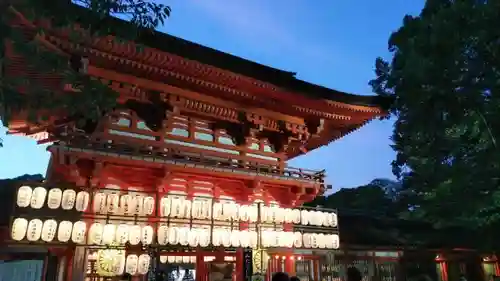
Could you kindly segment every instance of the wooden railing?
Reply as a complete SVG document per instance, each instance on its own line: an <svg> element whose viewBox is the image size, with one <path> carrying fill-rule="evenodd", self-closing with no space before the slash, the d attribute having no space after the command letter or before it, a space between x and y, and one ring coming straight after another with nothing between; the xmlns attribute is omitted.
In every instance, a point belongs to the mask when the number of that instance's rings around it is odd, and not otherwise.
<svg viewBox="0 0 500 281"><path fill-rule="evenodd" d="M325 177L325 171L318 171L277 165L277 163L265 163L258 161L251 161L247 158L239 155L226 155L224 157L219 154L215 154L209 151L197 152L175 145L168 145L164 146L160 149L148 146L133 146L129 144L118 143L109 141L91 141L87 138L73 138L64 142L72 148L88 149L96 151L111 153L116 153L122 155L139 156L168 161L174 161L178 163L203 165L209 167L215 167L222 168L234 171L248 172L252 172L263 175L274 176L278 176L300 180L312 181L323 185Z"/></svg>

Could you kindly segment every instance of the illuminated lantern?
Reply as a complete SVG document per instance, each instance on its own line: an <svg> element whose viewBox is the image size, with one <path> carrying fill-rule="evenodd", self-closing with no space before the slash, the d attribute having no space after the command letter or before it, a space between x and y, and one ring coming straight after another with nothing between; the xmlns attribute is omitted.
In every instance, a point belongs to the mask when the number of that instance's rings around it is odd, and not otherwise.
<svg viewBox="0 0 500 281"><path fill-rule="evenodd" d="M28 229L28 222L26 219L22 218L16 218L13 223L11 231L11 238L16 241L20 241L23 240L26 235L26 233Z"/></svg>
<svg viewBox="0 0 500 281"><path fill-rule="evenodd" d="M222 244L222 230L219 228L214 228L212 232L212 244L215 246L221 246Z"/></svg>
<svg viewBox="0 0 500 281"><path fill-rule="evenodd" d="M68 189L64 191L62 195L62 200L61 205L62 209L66 210L70 210L74 207L76 198L76 193L74 190Z"/></svg>
<svg viewBox="0 0 500 281"><path fill-rule="evenodd" d="M317 234L317 240L318 248L326 248L326 242L327 244L326 238L324 234L320 233L321 234Z"/></svg>
<svg viewBox="0 0 500 281"><path fill-rule="evenodd" d="M171 211L171 199L168 197L163 197L160 202L161 213L159 214L162 216L167 217L170 215Z"/></svg>
<svg viewBox="0 0 500 281"><path fill-rule="evenodd" d="M250 231L249 234L249 240L250 242L249 247L254 248L252 249L257 248L258 244L258 233L255 231Z"/></svg>
<svg viewBox="0 0 500 281"><path fill-rule="evenodd" d="M194 228L193 228L188 231L188 245L191 247L195 247L199 245L199 236L200 232L198 229Z"/></svg>
<svg viewBox="0 0 500 281"><path fill-rule="evenodd" d="M203 219L209 219L211 218L212 208L212 202L208 200L204 200L203 202L202 200L202 214L200 218Z"/></svg>
<svg viewBox="0 0 500 281"><path fill-rule="evenodd" d="M153 240L154 231L152 227L148 225L144 226L143 226L141 230L141 241L143 245L148 245L152 244Z"/></svg>
<svg viewBox="0 0 500 281"><path fill-rule="evenodd" d="M21 186L18 190L17 196L16 203L18 207L28 207L30 204L33 191L30 186Z"/></svg>
<svg viewBox="0 0 500 281"><path fill-rule="evenodd" d="M73 226L72 222L68 221L61 221L59 224L57 240L64 243L69 241L71 238Z"/></svg>
<svg viewBox="0 0 500 281"><path fill-rule="evenodd" d="M293 210L289 208L285 208L284 210L283 208L284 216L284 222L287 223L293 223Z"/></svg>
<svg viewBox="0 0 500 281"><path fill-rule="evenodd" d="M188 245L188 237L189 229L185 227L181 227L178 229L179 237L178 235L178 240L180 245L184 246Z"/></svg>
<svg viewBox="0 0 500 281"><path fill-rule="evenodd" d="M275 215L274 222L276 223L280 223L284 222L285 218L285 210L282 208L276 207L275 210Z"/></svg>
<svg viewBox="0 0 500 281"><path fill-rule="evenodd" d="M149 270L150 264L150 260L151 260L150 256L145 254L143 254L139 256L138 261L138 274L144 275L145 273L146 275Z"/></svg>
<svg viewBox="0 0 500 281"><path fill-rule="evenodd" d="M175 256L167 256L167 259L168 263L174 263L175 261Z"/></svg>
<svg viewBox="0 0 500 281"><path fill-rule="evenodd" d="M190 261L190 257L188 256L182 256L182 262L185 263L189 263Z"/></svg>
<svg viewBox="0 0 500 281"><path fill-rule="evenodd" d="M106 211L106 194L101 192L94 194L93 207L93 211L96 213L105 213Z"/></svg>
<svg viewBox="0 0 500 281"><path fill-rule="evenodd" d="M301 233L299 232L295 232L293 233L294 239L293 245L295 248L299 248L303 246L303 238Z"/></svg>
<svg viewBox="0 0 500 281"><path fill-rule="evenodd" d="M142 229L141 228L139 225L133 225L129 227L129 243L132 245L138 245L141 241L141 233Z"/></svg>
<svg viewBox="0 0 500 281"><path fill-rule="evenodd" d="M175 258L175 262L178 263L182 263L182 256L176 256Z"/></svg>
<svg viewBox="0 0 500 281"><path fill-rule="evenodd" d="M313 248L317 248L319 247L318 234L311 234L311 243L312 241L311 246Z"/></svg>
<svg viewBox="0 0 500 281"><path fill-rule="evenodd" d="M295 239L294 232L284 232L284 247L291 248L294 246L294 241Z"/></svg>
<svg viewBox="0 0 500 281"><path fill-rule="evenodd" d="M157 239L159 244L161 245L165 245L168 243L168 239L169 229L167 225L162 225L158 228L157 233Z"/></svg>
<svg viewBox="0 0 500 281"><path fill-rule="evenodd" d="M236 230L232 230L230 233L230 240L231 246L235 247L239 247L240 245L240 231Z"/></svg>
<svg viewBox="0 0 500 281"><path fill-rule="evenodd" d="M74 223L73 228L72 234L71 238L74 243L79 244L84 244L85 242L86 225L85 222L79 221Z"/></svg>
<svg viewBox="0 0 500 281"><path fill-rule="evenodd" d="M124 251L119 251L120 254L115 257L115 264L113 267L113 272L115 276L119 276L123 274L125 267L126 260Z"/></svg>
<svg viewBox="0 0 500 281"><path fill-rule="evenodd" d="M119 224L116 230L116 236L115 238L117 243L121 244L125 244L128 240L129 232L129 226L125 224Z"/></svg>
<svg viewBox="0 0 500 281"><path fill-rule="evenodd" d="M168 258L167 256L160 256L160 263L165 264L167 262Z"/></svg>
<svg viewBox="0 0 500 281"><path fill-rule="evenodd" d="M339 240L339 236L336 234L331 234L327 239L327 243L330 247L328 248L334 249L338 249L340 245Z"/></svg>
<svg viewBox="0 0 500 281"><path fill-rule="evenodd" d="M122 195L120 198L119 209L120 207L120 213L123 214L129 214L129 204L131 196L127 194L126 195Z"/></svg>
<svg viewBox="0 0 500 281"><path fill-rule="evenodd" d="M127 197L126 198L128 207L126 211L123 213L130 215L136 214L136 209L137 211L138 207L137 197L133 195L126 195Z"/></svg>
<svg viewBox="0 0 500 281"><path fill-rule="evenodd" d="M196 263L196 256L190 256L190 263Z"/></svg>
<svg viewBox="0 0 500 281"><path fill-rule="evenodd" d="M231 231L227 229L222 229L221 235L222 241L222 245L225 247L230 247L231 245Z"/></svg>
<svg viewBox="0 0 500 281"><path fill-rule="evenodd" d="M52 209L56 209L60 207L62 199L62 195L63 193L61 189L57 188L52 188L54 189L49 190L47 198L47 204L48 208Z"/></svg>
<svg viewBox="0 0 500 281"><path fill-rule="evenodd" d="M250 222L257 222L258 218L258 207L255 205L252 205L248 206L248 213Z"/></svg>
<svg viewBox="0 0 500 281"><path fill-rule="evenodd" d="M168 243L172 245L175 245L179 243L179 228L177 227L169 227L168 238Z"/></svg>
<svg viewBox="0 0 500 281"><path fill-rule="evenodd" d="M193 201L192 206L191 215L193 219L201 219L202 217L203 202L198 200L194 200L196 201Z"/></svg>
<svg viewBox="0 0 500 281"><path fill-rule="evenodd" d="M182 208L181 213L181 217L186 218L190 218L191 216L191 212L192 202L188 200L182 199L182 205L181 203Z"/></svg>
<svg viewBox="0 0 500 281"><path fill-rule="evenodd" d="M143 209L145 215L152 215L155 209L155 201L153 197L149 196L148 196L144 198Z"/></svg>
<svg viewBox="0 0 500 281"><path fill-rule="evenodd" d="M115 193L111 193L107 195L106 205L107 207L107 212L110 213L117 213L119 210L119 195Z"/></svg>
<svg viewBox="0 0 500 281"><path fill-rule="evenodd" d="M302 210L301 213L301 224L304 225L308 225L310 222L309 215L309 211L305 210Z"/></svg>
<svg viewBox="0 0 500 281"><path fill-rule="evenodd" d="M237 218L241 221L245 222L249 221L249 209L250 207L245 205L241 205L239 208L239 213L238 211L239 218Z"/></svg>
<svg viewBox="0 0 500 281"><path fill-rule="evenodd" d="M329 226L336 227L337 225L337 214L335 213L329 213L328 216L328 220L327 218Z"/></svg>
<svg viewBox="0 0 500 281"><path fill-rule="evenodd" d="M114 243L115 242L116 232L116 225L112 224L106 224L103 229L103 238L102 240L103 244L109 245Z"/></svg>
<svg viewBox="0 0 500 281"><path fill-rule="evenodd" d="M208 229L207 229L204 228L199 230L199 244L201 247L205 247L209 246L210 242L210 233Z"/></svg>
<svg viewBox="0 0 500 281"><path fill-rule="evenodd" d="M239 243L238 243L240 246L245 248L250 246L250 237L249 232L245 230L246 231L240 231L239 236Z"/></svg>
<svg viewBox="0 0 500 281"><path fill-rule="evenodd" d="M102 244L103 237L104 227L101 223L95 222L97 223L93 223L89 229L88 236L88 243L91 244L99 245Z"/></svg>
<svg viewBox="0 0 500 281"><path fill-rule="evenodd" d="M293 209L292 212L292 223L296 224L300 224L301 222L301 211L298 209Z"/></svg>
<svg viewBox="0 0 500 281"><path fill-rule="evenodd" d="M135 208L134 213L138 215L142 215L143 213L144 196L138 195L136 196L135 197Z"/></svg>
<svg viewBox="0 0 500 281"><path fill-rule="evenodd" d="M240 209L240 205L238 204L232 203L230 209L231 216L231 220L236 221L238 221L240 217L239 213Z"/></svg>
<svg viewBox="0 0 500 281"><path fill-rule="evenodd" d="M137 273L138 267L138 256L133 254L132 255L128 255L126 259L126 265L125 272L131 275L135 275Z"/></svg>
<svg viewBox="0 0 500 281"><path fill-rule="evenodd" d="M261 222L267 222L269 214L269 208L267 206L261 205L260 212L260 218Z"/></svg>
<svg viewBox="0 0 500 281"><path fill-rule="evenodd" d="M223 204L222 204L218 202L213 204L213 210L212 215L215 220L223 220Z"/></svg>
<svg viewBox="0 0 500 281"><path fill-rule="evenodd" d="M39 240L41 235L43 224L41 220L37 219L33 219L28 223L27 232L27 240L30 241L35 241Z"/></svg>
<svg viewBox="0 0 500 281"><path fill-rule="evenodd" d="M31 208L35 209L39 209L43 207L47 193L47 190L43 187L36 187L33 191L30 204Z"/></svg>
<svg viewBox="0 0 500 281"><path fill-rule="evenodd" d="M272 247L279 247L283 246L283 232L281 231L273 231L275 235L275 239L273 244Z"/></svg>
<svg viewBox="0 0 500 281"><path fill-rule="evenodd" d="M51 219L47 220L43 223L43 224L41 236L41 239L46 242L52 242L54 239L56 234L57 228L57 223L55 220Z"/></svg>
<svg viewBox="0 0 500 281"><path fill-rule="evenodd" d="M75 208L77 211L82 212L86 210L88 206L90 196L88 192L84 191L79 191L76 197L76 201Z"/></svg>

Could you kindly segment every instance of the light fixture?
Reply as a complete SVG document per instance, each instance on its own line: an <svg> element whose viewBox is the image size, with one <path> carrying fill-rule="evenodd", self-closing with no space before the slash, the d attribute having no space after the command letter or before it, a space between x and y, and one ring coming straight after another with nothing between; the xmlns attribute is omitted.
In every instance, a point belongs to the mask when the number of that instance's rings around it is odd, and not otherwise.
<svg viewBox="0 0 500 281"><path fill-rule="evenodd" d="M30 186L21 186L18 190L17 196L16 203L18 207L28 207L30 204L33 191Z"/></svg>

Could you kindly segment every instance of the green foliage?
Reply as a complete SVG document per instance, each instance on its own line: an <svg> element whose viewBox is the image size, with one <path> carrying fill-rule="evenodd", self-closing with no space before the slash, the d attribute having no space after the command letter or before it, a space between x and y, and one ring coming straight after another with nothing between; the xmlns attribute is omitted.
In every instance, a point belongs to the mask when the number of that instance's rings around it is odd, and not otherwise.
<svg viewBox="0 0 500 281"><path fill-rule="evenodd" d="M15 15L15 11L20 12L30 21L35 23L41 20L50 20L53 28L61 28L70 27L74 30L70 37L71 42L77 46L81 44L90 36L99 36L112 35L117 40L134 40L140 32L152 31L163 23L170 14L170 8L162 4L157 4L153 1L143 0L77 0L72 3L68 0L1 0L0 5L0 42L11 42L15 53L25 59L27 68L33 73L54 74L62 76L61 90L64 84L71 84L77 91L71 94L63 94L48 88L29 76L13 77L0 72L0 119L6 127L15 114L22 110L26 110L29 122L37 123L48 118L48 114L58 111L76 119L86 119L75 121L96 120L105 112L116 106L117 93L96 79L92 79L83 73L71 67L67 56L63 56L48 49L36 39L36 35L41 35L49 33L39 26L35 36L23 33L21 29L10 24ZM9 59L5 55L5 44L0 44L0 65L4 66L9 63ZM123 24L112 16L128 19L131 24ZM75 22L85 31L77 31L73 29ZM24 94L18 94L21 88Z"/></svg>
<svg viewBox="0 0 500 281"><path fill-rule="evenodd" d="M497 141L500 135L500 50L499 46L500 30L500 1L483 0L428 0L419 17L406 16L400 29L392 34L389 40L389 49L393 54L392 61L387 62L379 58L376 62L376 78L370 82L374 91L381 95L395 98L390 112L397 118L392 138L397 156L393 164L393 172L402 180L406 203L410 210L407 215L430 221L440 227L452 225L473 228L490 226L500 221L500 152Z"/></svg>

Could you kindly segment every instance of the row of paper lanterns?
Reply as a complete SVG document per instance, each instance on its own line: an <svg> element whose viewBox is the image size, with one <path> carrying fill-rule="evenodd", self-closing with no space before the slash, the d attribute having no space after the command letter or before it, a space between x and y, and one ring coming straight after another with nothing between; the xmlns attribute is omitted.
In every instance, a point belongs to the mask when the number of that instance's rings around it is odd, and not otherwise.
<svg viewBox="0 0 500 281"><path fill-rule="evenodd" d="M154 230L152 226L148 225L141 226L137 225L92 223L87 232L87 224L82 221L75 222L63 221L59 223L52 219L48 219L43 222L39 219L28 220L24 218L16 218L12 224L11 235L12 239L16 241L26 240L33 242L41 240L48 243L55 240L65 243L71 241L78 244L109 245L122 245L128 242L132 245L142 244L147 245L153 244ZM255 248L258 244L258 235L256 231L240 230L233 230L222 228L214 228L211 234L209 228L194 228L162 225L157 228L156 237L159 245L170 245L197 246L206 247L210 245L229 247L248 247ZM338 234L315 234L266 230L261 233L263 247L330 248L338 248L339 243ZM209 240L212 234L212 241Z"/></svg>
<svg viewBox="0 0 500 281"><path fill-rule="evenodd" d="M247 205L242 205L227 201L212 204L210 200L203 200L197 197L192 201L182 197L168 196L160 199L160 215L164 217L178 218L213 219L221 221L227 221L234 220L238 221L257 222L258 218L258 208L257 204ZM28 186L19 187L16 204L20 207L30 207L36 209L42 208L46 200L48 208L53 209L61 208L65 210L70 210L74 208L78 211L85 211L89 203L89 192L81 191L77 193L73 190L69 189L63 191L58 188L53 188L48 191L43 187L32 188ZM128 194L123 195L100 192L95 194L93 202L93 212L103 214L107 213L129 215L153 215L156 206L154 197ZM261 221L268 223L290 223L306 225L325 226L333 227L337 226L337 215L332 212L312 211L278 207L274 206L261 206Z"/></svg>
<svg viewBox="0 0 500 281"><path fill-rule="evenodd" d="M111 249L106 249L104 250L99 250L98 255L97 253L96 268L98 273L103 275L110 276L117 276L121 275L125 272L131 275L144 275L148 273L150 266L151 262L151 258L149 255L145 254L138 255L132 254L125 256L125 251L121 250Z"/></svg>

